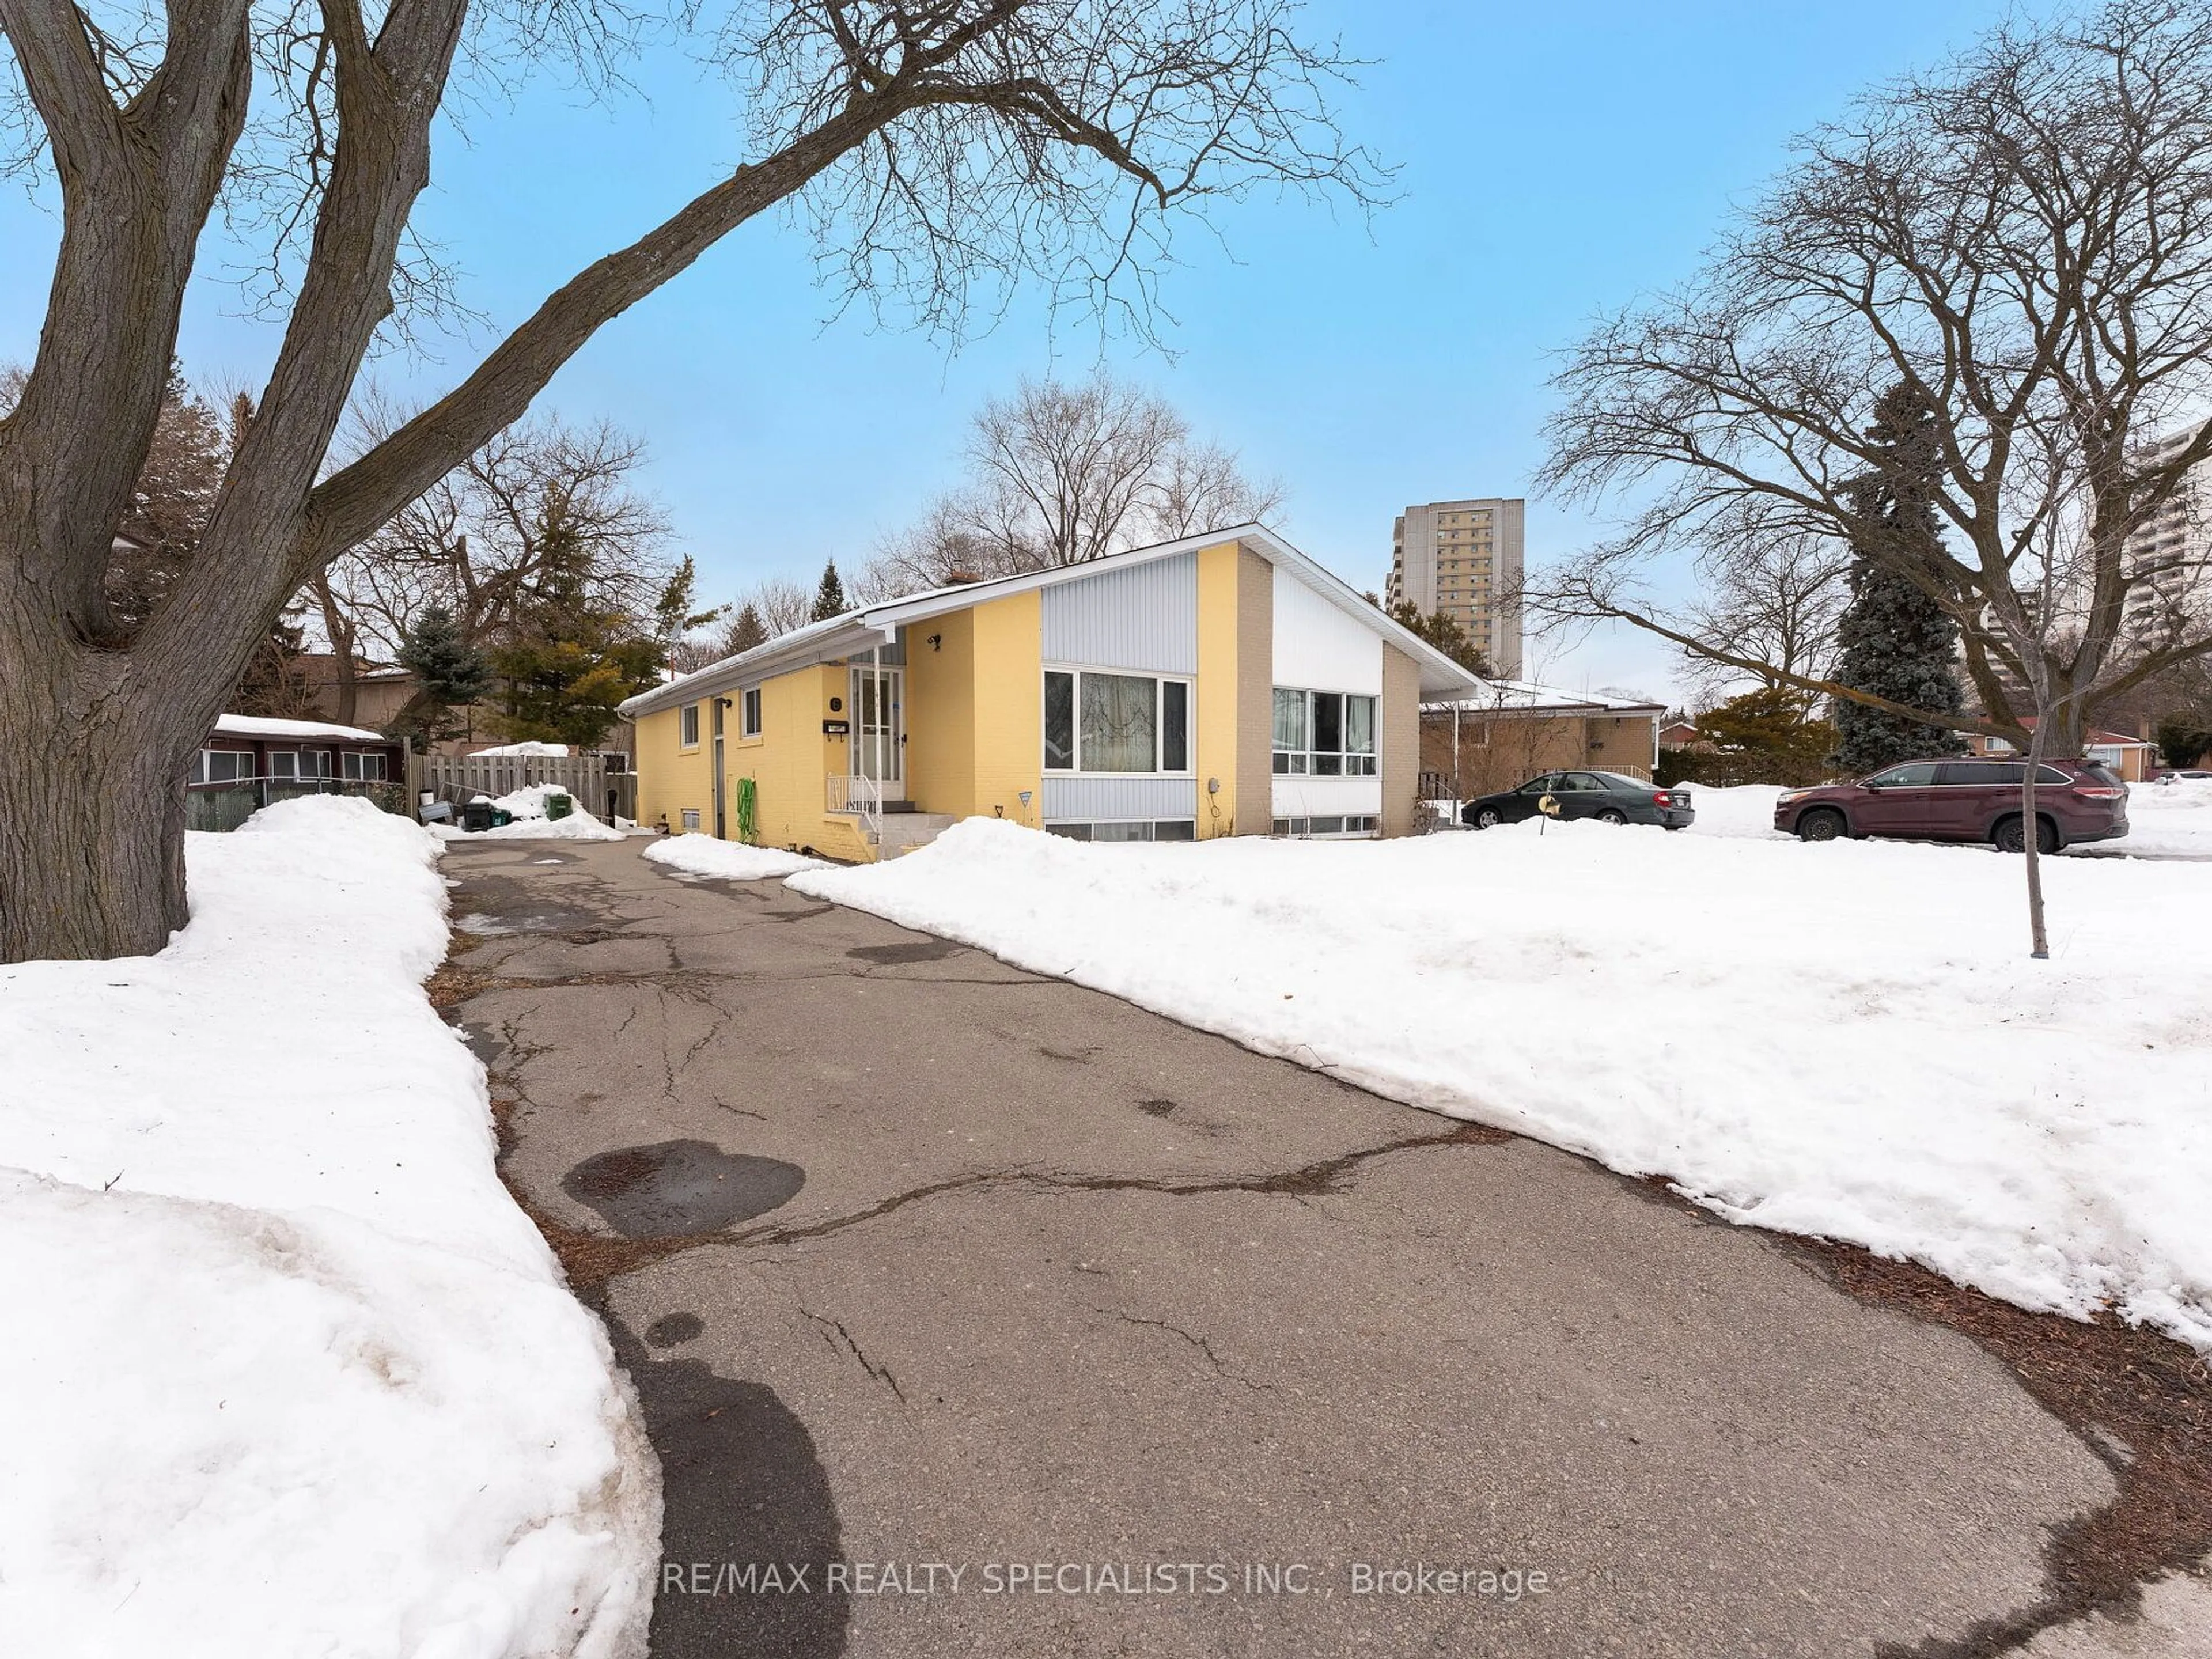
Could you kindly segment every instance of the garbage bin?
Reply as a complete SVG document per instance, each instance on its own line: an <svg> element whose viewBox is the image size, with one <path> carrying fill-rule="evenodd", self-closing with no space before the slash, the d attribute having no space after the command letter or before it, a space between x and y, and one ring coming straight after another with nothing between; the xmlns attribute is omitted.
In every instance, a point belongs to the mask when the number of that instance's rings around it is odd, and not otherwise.
<svg viewBox="0 0 2212 1659"><path fill-rule="evenodd" d="M465 804L462 809L462 827L465 831L474 832L487 830L494 827L495 809L489 800L477 800Z"/></svg>
<svg viewBox="0 0 2212 1659"><path fill-rule="evenodd" d="M545 814L549 821L563 819L569 816L574 809L574 799L567 793L549 792L544 798Z"/></svg>
<svg viewBox="0 0 2212 1659"><path fill-rule="evenodd" d="M491 809L491 821L488 827L495 829L507 827L514 822L513 815L508 811L495 806Z"/></svg>

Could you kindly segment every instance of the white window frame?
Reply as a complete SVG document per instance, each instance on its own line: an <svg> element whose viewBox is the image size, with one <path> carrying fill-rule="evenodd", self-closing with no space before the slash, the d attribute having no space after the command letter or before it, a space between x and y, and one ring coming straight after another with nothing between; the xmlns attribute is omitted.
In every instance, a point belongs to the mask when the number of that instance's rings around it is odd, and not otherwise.
<svg viewBox="0 0 2212 1659"><path fill-rule="evenodd" d="M763 723L763 694L762 686L756 685L743 690L740 694L740 711L739 734L742 738L756 738L762 736Z"/></svg>
<svg viewBox="0 0 2212 1659"><path fill-rule="evenodd" d="M1040 679L1040 759L1042 774L1046 777L1112 779L1152 777L1194 778L1196 775L1196 695L1194 677L1157 671L1051 662L1043 664ZM1082 705L1081 678L1085 673L1153 681L1154 684L1155 768L1149 771L1090 771L1082 767ZM1073 676L1072 697L1073 739L1074 767L1056 769L1048 763L1044 721L1048 676L1057 673ZM1188 764L1180 769L1164 769L1158 764L1165 732L1164 685L1175 683L1185 686L1185 748Z"/></svg>
<svg viewBox="0 0 2212 1659"><path fill-rule="evenodd" d="M253 751L203 748L200 751L192 781L197 784L215 784L251 782L256 781L257 770ZM233 775L226 778L214 777L211 758L216 756L230 757L234 769ZM234 769L243 766L242 773Z"/></svg>
<svg viewBox="0 0 2212 1659"><path fill-rule="evenodd" d="M1380 694L1290 686L1272 687L1270 703L1271 770L1273 775L1333 778L1379 778L1382 709ZM1346 700L1361 698L1374 705L1370 726L1370 749L1358 751L1345 748L1326 750L1316 748L1316 697L1328 696ZM1289 750L1273 747L1273 696L1288 692L1304 698L1304 748ZM1313 763L1322 756L1334 757L1340 763L1335 772L1319 771ZM1349 726L1348 715L1340 718L1340 731ZM1354 770L1348 763L1356 761L1364 763Z"/></svg>
<svg viewBox="0 0 2212 1659"><path fill-rule="evenodd" d="M679 750L696 750L700 745L700 735L699 703L693 702L680 706L678 712L679 731L678 729Z"/></svg>
<svg viewBox="0 0 2212 1659"><path fill-rule="evenodd" d="M354 750L343 751L340 758L341 776L343 780L360 781L388 781L387 757L381 752ZM370 762L374 762L376 770L373 777L368 774L368 768Z"/></svg>

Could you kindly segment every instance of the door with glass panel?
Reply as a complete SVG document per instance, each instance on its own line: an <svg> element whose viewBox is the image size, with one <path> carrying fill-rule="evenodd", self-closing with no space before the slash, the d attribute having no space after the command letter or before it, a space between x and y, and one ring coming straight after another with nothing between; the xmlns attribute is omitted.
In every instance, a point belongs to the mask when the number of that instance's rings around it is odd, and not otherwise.
<svg viewBox="0 0 2212 1659"><path fill-rule="evenodd" d="M849 741L852 775L877 781L884 799L897 799L902 788L902 670L894 667L858 665L851 669L849 705L851 714Z"/></svg>

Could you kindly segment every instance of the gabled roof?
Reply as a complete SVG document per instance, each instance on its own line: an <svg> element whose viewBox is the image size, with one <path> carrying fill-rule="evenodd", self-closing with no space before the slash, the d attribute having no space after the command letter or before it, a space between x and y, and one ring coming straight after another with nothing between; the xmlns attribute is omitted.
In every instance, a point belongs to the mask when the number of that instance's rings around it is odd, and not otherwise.
<svg viewBox="0 0 2212 1659"><path fill-rule="evenodd" d="M1478 684L1463 668L1401 626L1340 578L1263 526L1249 523L1119 553L1084 563L935 589L854 610L803 628L640 694L620 705L619 713L629 719L812 664L839 659L896 639L898 628L994 599L1233 542L1241 544L1369 628L1417 663L1423 698L1468 694Z"/></svg>
<svg viewBox="0 0 2212 1659"><path fill-rule="evenodd" d="M1498 679L1473 681L1474 695L1454 699L1430 701L1428 707L1449 710L1455 707L1466 714L1589 716L1644 714L1664 718L1667 705L1593 693L1572 692L1531 682Z"/></svg>

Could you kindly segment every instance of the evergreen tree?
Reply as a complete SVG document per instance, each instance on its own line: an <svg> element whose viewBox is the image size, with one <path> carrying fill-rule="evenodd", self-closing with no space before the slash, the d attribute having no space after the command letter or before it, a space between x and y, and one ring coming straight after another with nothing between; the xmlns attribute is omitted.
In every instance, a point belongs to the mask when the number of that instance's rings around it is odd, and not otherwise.
<svg viewBox="0 0 2212 1659"><path fill-rule="evenodd" d="M1826 722L1808 719L1800 693L1771 686L1735 696L1698 716L1698 732L1715 745L1716 753L1694 757L1698 781L1721 787L1753 783L1801 785L1819 781L1836 738L1835 730Z"/></svg>
<svg viewBox="0 0 2212 1659"><path fill-rule="evenodd" d="M230 701L229 712L260 717L283 719L315 719L323 717L316 687L310 682L306 667L302 628L280 620L254 652Z"/></svg>
<svg viewBox="0 0 2212 1659"><path fill-rule="evenodd" d="M479 701L489 694L494 684L490 665L483 653L468 641L456 617L441 604L427 606L404 635L395 657L398 665L414 673L421 687L389 726L389 735L408 738L419 752L434 742L459 735L462 728L453 720L453 711Z"/></svg>
<svg viewBox="0 0 2212 1659"><path fill-rule="evenodd" d="M769 637L768 630L756 606L746 602L729 626L722 643L722 653L726 657L739 654L766 642Z"/></svg>
<svg viewBox="0 0 2212 1659"><path fill-rule="evenodd" d="M540 568L514 638L494 654L491 665L503 685L507 735L514 739L564 743L587 749L598 744L614 724L619 703L656 684L664 659L663 645L623 610L604 604L594 593L591 550L576 531L560 493L550 491L540 513Z"/></svg>
<svg viewBox="0 0 2212 1659"><path fill-rule="evenodd" d="M816 622L824 621L842 614L851 608L832 557L826 564L811 614L811 620Z"/></svg>
<svg viewBox="0 0 2212 1659"><path fill-rule="evenodd" d="M1480 678L1493 678L1493 670L1481 647L1458 621L1442 609L1425 614L1409 601L1401 600L1388 610L1392 619Z"/></svg>
<svg viewBox="0 0 2212 1659"><path fill-rule="evenodd" d="M1895 567L1899 554L1940 545L1942 531L1932 503L1934 479L1940 465L1934 413L1921 397L1901 385L1878 399L1869 437L1881 447L1880 475L1860 489L1857 508L1862 538L1850 571L1851 599L1838 623L1838 682L1932 714L1958 714L1964 705L1957 672L1958 626L1933 599ZM1834 714L1840 740L1836 759L1847 772L1861 775L1901 760L1965 752L1959 733L1839 698ZM1869 556L1870 548L1882 552L1881 562Z"/></svg>

